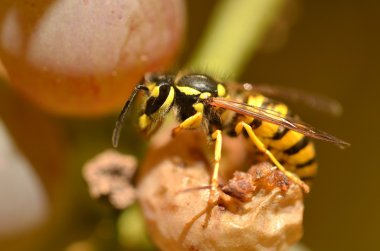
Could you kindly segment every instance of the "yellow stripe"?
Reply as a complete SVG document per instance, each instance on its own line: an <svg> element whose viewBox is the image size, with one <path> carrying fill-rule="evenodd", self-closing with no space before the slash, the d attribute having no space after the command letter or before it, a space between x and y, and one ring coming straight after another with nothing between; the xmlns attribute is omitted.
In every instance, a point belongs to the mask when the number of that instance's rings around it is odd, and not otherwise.
<svg viewBox="0 0 380 251"><path fill-rule="evenodd" d="M149 117L145 114L144 114L140 116L139 119L139 126L141 130L143 130L147 128L151 123L151 121Z"/></svg>
<svg viewBox="0 0 380 251"><path fill-rule="evenodd" d="M281 104L276 104L272 109L277 112L284 116L285 117L287 115L288 111L288 107L284 104L280 103Z"/></svg>
<svg viewBox="0 0 380 251"><path fill-rule="evenodd" d="M261 107L263 103L266 99L264 96L260 95L257 95L253 96L251 95L248 97L247 104L253 106Z"/></svg>
<svg viewBox="0 0 380 251"><path fill-rule="evenodd" d="M177 89L181 92L187 95L199 95L201 92L193 88L185 86L176 86Z"/></svg>
<svg viewBox="0 0 380 251"><path fill-rule="evenodd" d="M255 129L255 133L256 133L262 137L272 138L278 130L280 126L277 125L272 123L263 121L261 126L259 128ZM267 107L266 108L274 111L279 113L285 117L288 111L288 107L286 105L282 104L272 104Z"/></svg>
<svg viewBox="0 0 380 251"><path fill-rule="evenodd" d="M250 95L247 100L247 104L251 106L261 107L263 103L266 99L264 96L260 95L256 95L254 96ZM251 124L253 122L254 118L250 117L246 117L243 121L248 124Z"/></svg>
<svg viewBox="0 0 380 251"><path fill-rule="evenodd" d="M219 84L218 83L217 88L218 97L224 97L226 95L226 91L225 87L221 84Z"/></svg>
<svg viewBox="0 0 380 251"><path fill-rule="evenodd" d="M278 126L271 123L265 122L263 121L260 127L254 129L255 133L261 137L266 138L270 138L276 133Z"/></svg>
<svg viewBox="0 0 380 251"><path fill-rule="evenodd" d="M298 164L303 163L309 160L315 156L315 151L314 144L311 142L309 142L308 145L301 150L297 153L293 155L290 156L286 159L287 163L292 164Z"/></svg>
<svg viewBox="0 0 380 251"><path fill-rule="evenodd" d="M160 91L160 87L159 86L155 86L151 92L150 96L157 98L159 95Z"/></svg>
<svg viewBox="0 0 380 251"><path fill-rule="evenodd" d="M310 165L296 170L295 172L298 176L302 178L303 177L315 176L317 172L318 167L317 163L314 163Z"/></svg>
<svg viewBox="0 0 380 251"><path fill-rule="evenodd" d="M204 92L200 94L199 98L202 99L206 99L210 97L211 95L212 94L208 92Z"/></svg>
<svg viewBox="0 0 380 251"><path fill-rule="evenodd" d="M174 101L174 93L175 95L174 88L172 87L170 87L170 90L168 95L165 101L161 106L159 109L159 113L166 112Z"/></svg>
<svg viewBox="0 0 380 251"><path fill-rule="evenodd" d="M281 139L277 140L271 140L270 142L270 146L279 150L284 150L289 148L294 145L301 140L304 136L304 135L294 131L289 130Z"/></svg>
<svg viewBox="0 0 380 251"><path fill-rule="evenodd" d="M153 90L156 85L157 84L153 82L151 83L146 84L146 85L150 92Z"/></svg>
<svg viewBox="0 0 380 251"><path fill-rule="evenodd" d="M197 103L193 105L193 107L195 110L195 111L203 113L204 107L205 106L201 103Z"/></svg>

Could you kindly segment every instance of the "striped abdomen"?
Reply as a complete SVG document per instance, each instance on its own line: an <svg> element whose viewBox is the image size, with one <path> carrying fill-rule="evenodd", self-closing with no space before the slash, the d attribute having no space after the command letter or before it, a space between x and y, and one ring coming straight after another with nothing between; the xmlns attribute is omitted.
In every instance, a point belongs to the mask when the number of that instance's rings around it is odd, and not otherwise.
<svg viewBox="0 0 380 251"><path fill-rule="evenodd" d="M288 129L284 127L276 125L272 123L252 118L243 117L243 120L247 123L251 125L255 133L275 156L284 166L288 170L298 175L301 179L306 180L310 179L316 174L317 168L317 164L315 160L315 151L313 142L302 134ZM277 112L284 116L292 116L291 113L286 105L269 99L261 95L256 95L250 96L244 101L248 103L247 104L272 110Z"/></svg>

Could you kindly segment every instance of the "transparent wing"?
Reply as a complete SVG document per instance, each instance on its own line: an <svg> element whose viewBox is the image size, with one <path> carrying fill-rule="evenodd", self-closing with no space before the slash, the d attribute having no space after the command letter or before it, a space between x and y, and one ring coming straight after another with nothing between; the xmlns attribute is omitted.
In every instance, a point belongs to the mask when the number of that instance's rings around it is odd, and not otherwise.
<svg viewBox="0 0 380 251"><path fill-rule="evenodd" d="M337 116L341 115L343 110L341 104L337 101L333 99L323 95L309 92L306 91L288 87L284 87L266 84L260 84L240 83L232 82L227 84L229 89L237 91L254 92L273 97L281 98L295 102L298 102L306 105L318 111L330 114L330 115Z"/></svg>
<svg viewBox="0 0 380 251"><path fill-rule="evenodd" d="M288 128L288 129L296 131L309 137L333 143L337 145L342 148L349 146L350 144L325 132L295 118L283 115L277 112L272 110L259 107L253 106L233 100L224 98L214 97L209 99L209 104L216 107L219 107L230 110L245 116L252 117L265 121Z"/></svg>

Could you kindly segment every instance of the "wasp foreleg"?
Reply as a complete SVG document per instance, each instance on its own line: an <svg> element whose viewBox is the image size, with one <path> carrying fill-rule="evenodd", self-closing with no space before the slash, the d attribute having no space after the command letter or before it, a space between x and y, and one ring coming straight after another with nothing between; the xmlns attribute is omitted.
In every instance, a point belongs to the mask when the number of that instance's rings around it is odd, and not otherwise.
<svg viewBox="0 0 380 251"><path fill-rule="evenodd" d="M177 127L172 130L172 136L176 136L182 129L192 128L196 128L200 126L201 126L203 118L204 104L202 103L196 103L192 105L192 106L196 112L195 114L191 116L186 119Z"/></svg>
<svg viewBox="0 0 380 251"><path fill-rule="evenodd" d="M182 129L195 128L201 125L201 124L203 117L203 112L197 112L192 116L183 121L180 125L174 128L173 127L172 134L173 137L177 135Z"/></svg>

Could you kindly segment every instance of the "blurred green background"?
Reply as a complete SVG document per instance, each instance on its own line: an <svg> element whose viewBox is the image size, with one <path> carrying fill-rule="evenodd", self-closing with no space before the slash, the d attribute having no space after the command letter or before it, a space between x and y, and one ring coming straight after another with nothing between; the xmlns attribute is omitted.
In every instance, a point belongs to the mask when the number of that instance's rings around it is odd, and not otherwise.
<svg viewBox="0 0 380 251"><path fill-rule="evenodd" d="M312 250L380 250L379 228L380 222L380 202L377 186L380 176L380 169L377 153L380 138L377 130L380 86L378 74L380 67L380 36L379 29L380 1L361 1L299 1L290 2L285 13L237 80L248 82L261 82L294 87L328 95L340 101L344 108L344 114L339 118L333 118L301 106L294 106L293 110L300 114L304 120L350 142L353 146L343 151L330 144L317 142L320 171L310 194L306 199L304 233L303 243ZM53 221L45 224L37 230L0 240L1 250L61 250L74 241L87 240L105 247L116 247L115 232L115 218L118 213L90 199L81 176L81 165L108 144L116 115L105 119L83 120L70 120L51 117L30 106L13 93L7 86L1 84L0 93L2 104L0 114L21 149L28 154L30 161L36 166L40 165L45 168L37 168L37 174L41 176L52 203ZM216 1L190 0L188 4L188 31L179 66L186 62L200 37ZM32 132L19 129L24 124L41 130ZM126 145L123 150L138 153L142 149L129 149ZM61 162L54 163L58 159L45 157L60 155ZM14 118L13 114L21 114L21 121ZM64 169L65 165L76 166L71 170ZM39 142L41 147L35 149L34 142ZM79 158L64 157L75 155ZM67 145L74 146L68 150Z"/></svg>

